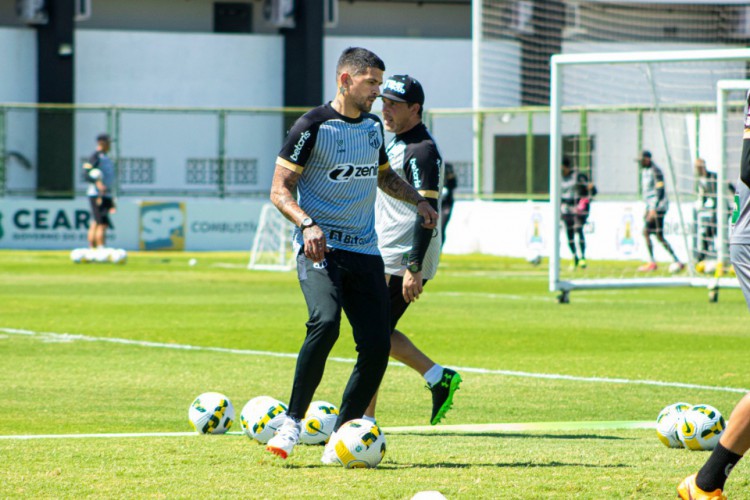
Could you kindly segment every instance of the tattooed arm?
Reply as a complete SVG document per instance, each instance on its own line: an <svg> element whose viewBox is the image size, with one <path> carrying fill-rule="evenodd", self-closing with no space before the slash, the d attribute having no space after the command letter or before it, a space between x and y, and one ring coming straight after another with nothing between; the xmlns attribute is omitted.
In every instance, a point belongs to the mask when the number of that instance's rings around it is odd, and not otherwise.
<svg viewBox="0 0 750 500"><path fill-rule="evenodd" d="M272 182L270 199L280 212L289 220L297 226L301 224L303 220L309 216L298 204L294 195L300 174L277 164ZM315 262L322 261L327 250L325 234L317 224L304 229L302 233L304 244L304 254Z"/></svg>
<svg viewBox="0 0 750 500"><path fill-rule="evenodd" d="M418 213L424 218L423 227L431 229L435 227L438 219L438 214L423 196L389 167L379 171L378 177L378 184L379 188L389 195L402 201L416 205Z"/></svg>

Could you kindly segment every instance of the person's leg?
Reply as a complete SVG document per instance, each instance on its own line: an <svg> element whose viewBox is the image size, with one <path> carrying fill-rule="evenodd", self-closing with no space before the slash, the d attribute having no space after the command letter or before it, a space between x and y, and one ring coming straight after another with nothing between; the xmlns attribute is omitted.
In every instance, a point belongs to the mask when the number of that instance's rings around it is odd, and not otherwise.
<svg viewBox="0 0 750 500"><path fill-rule="evenodd" d="M101 247L101 248L105 247L106 241L106 232L108 228L108 224L106 223L96 224L95 238L95 242L97 247Z"/></svg>
<svg viewBox="0 0 750 500"><path fill-rule="evenodd" d="M90 205L90 209L91 217L89 221L89 227L88 231L87 236L88 243L90 248L96 248L96 241L97 221L100 217L96 197L88 197Z"/></svg>
<svg viewBox="0 0 750 500"><path fill-rule="evenodd" d="M575 240L575 222L573 214L562 214L562 218L565 225L566 231L568 246L573 257L574 267L578 264L578 256L576 251Z"/></svg>
<svg viewBox="0 0 750 500"><path fill-rule="evenodd" d="M720 494L730 473L750 447L750 393L747 393L738 403L732 412L724 432L721 436L719 443L699 472L684 479L678 487L678 495L685 500L696 498L696 488L700 488L700 493L711 492L718 498L716 491ZM739 283L749 310L750 308L750 245L730 245L730 258L736 272Z"/></svg>
<svg viewBox="0 0 750 500"><path fill-rule="evenodd" d="M377 391L387 367L390 345L389 303L387 286L383 277L385 273L382 258L378 255L367 255L348 252L340 252L340 269L342 276L342 306L351 325L358 355L357 360L342 397L339 416L335 426L335 431L344 423L352 419L361 418Z"/></svg>
<svg viewBox="0 0 750 500"><path fill-rule="evenodd" d="M582 214L577 216L576 217L576 223L575 225L576 233L578 236L578 246L580 254L580 259L581 267L585 268L587 264L586 263L586 241L584 232L584 228L589 214Z"/></svg>
<svg viewBox="0 0 750 500"><path fill-rule="evenodd" d="M341 316L341 278L334 253L327 254L325 267L317 266L301 252L298 257L298 277L308 310L307 331L297 359L292 390L287 415L300 421L305 414L323 375L327 358L339 335Z"/></svg>
<svg viewBox="0 0 750 500"><path fill-rule="evenodd" d="M266 450L282 458L286 459L298 442L301 423L323 375L327 358L339 335L341 307L341 282L334 255L328 254L324 266L316 265L300 252L297 258L297 269L300 286L306 301L308 310L307 333L298 356L294 375L294 379L286 419L275 436L268 442Z"/></svg>

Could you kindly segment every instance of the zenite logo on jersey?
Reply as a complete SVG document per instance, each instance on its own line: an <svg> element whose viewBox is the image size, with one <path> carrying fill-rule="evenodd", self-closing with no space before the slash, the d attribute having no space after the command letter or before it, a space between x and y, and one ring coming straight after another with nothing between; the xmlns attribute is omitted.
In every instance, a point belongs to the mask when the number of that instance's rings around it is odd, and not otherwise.
<svg viewBox="0 0 750 500"><path fill-rule="evenodd" d="M294 148L294 152L289 158L294 161L298 161L299 155L306 141L310 138L311 134L309 131L306 131L301 134L299 139Z"/></svg>
<svg viewBox="0 0 750 500"><path fill-rule="evenodd" d="M341 164L336 166L329 172L328 177L330 181L337 183L349 182L352 178L356 180L365 179L377 178L378 172L377 165L361 165Z"/></svg>

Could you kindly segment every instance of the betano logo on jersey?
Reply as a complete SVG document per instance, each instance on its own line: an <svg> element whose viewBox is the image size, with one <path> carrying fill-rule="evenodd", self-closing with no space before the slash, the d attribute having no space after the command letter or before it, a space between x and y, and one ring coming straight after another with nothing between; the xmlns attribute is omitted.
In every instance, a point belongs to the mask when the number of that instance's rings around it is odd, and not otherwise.
<svg viewBox="0 0 750 500"><path fill-rule="evenodd" d="M290 159L297 162L302 149L308 138L310 138L311 134L309 131L304 131L300 136L298 141L295 145L293 154L290 157Z"/></svg>
<svg viewBox="0 0 750 500"><path fill-rule="evenodd" d="M349 182L352 179L359 180L377 178L378 174L378 165L362 165L340 164L337 165L329 172L328 177L330 181L337 183Z"/></svg>

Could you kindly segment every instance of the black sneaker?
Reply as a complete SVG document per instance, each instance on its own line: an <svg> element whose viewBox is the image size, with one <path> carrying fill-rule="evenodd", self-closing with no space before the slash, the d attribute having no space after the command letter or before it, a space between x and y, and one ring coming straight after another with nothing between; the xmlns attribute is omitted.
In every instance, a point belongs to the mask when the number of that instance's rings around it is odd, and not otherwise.
<svg viewBox="0 0 750 500"><path fill-rule="evenodd" d="M459 389L459 385L462 380L461 376L455 371L444 367L440 382L430 387L432 394L433 406L430 424L434 425L438 424L452 406L455 391Z"/></svg>

